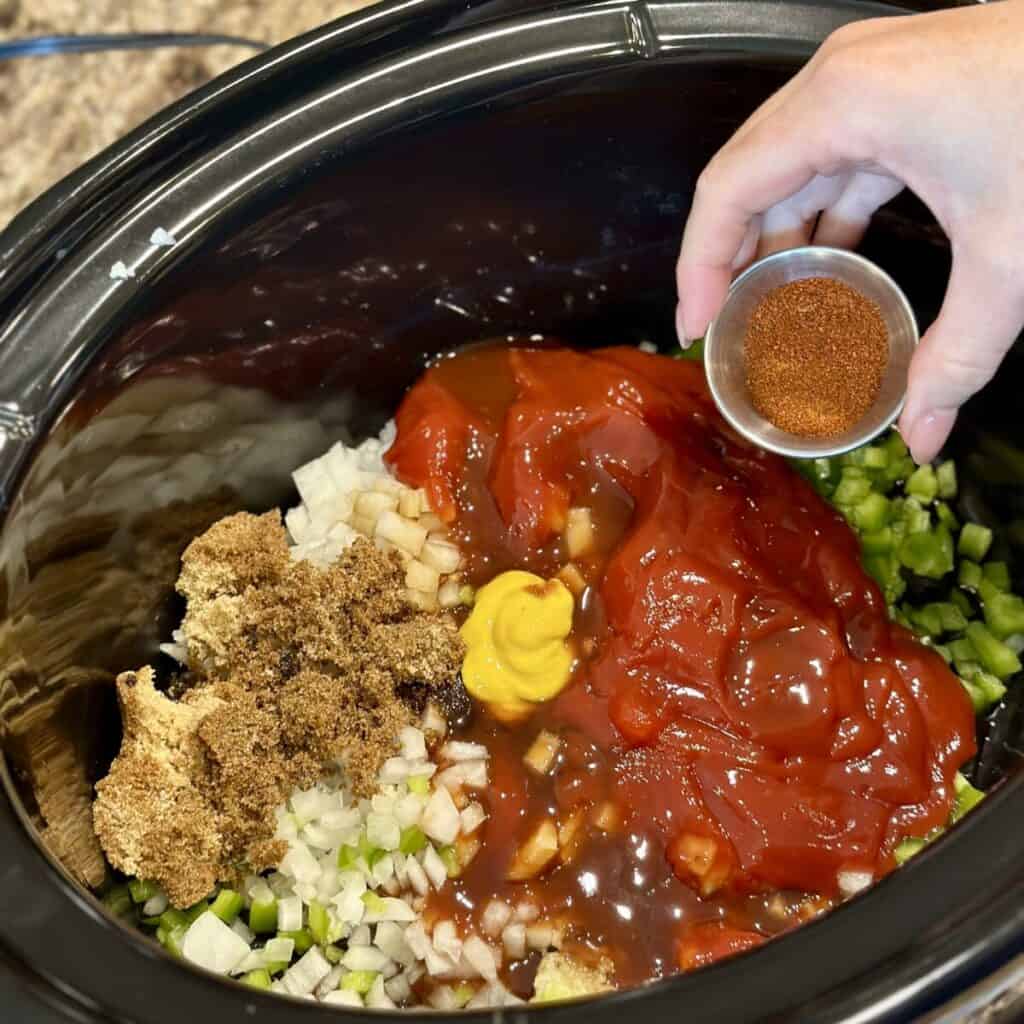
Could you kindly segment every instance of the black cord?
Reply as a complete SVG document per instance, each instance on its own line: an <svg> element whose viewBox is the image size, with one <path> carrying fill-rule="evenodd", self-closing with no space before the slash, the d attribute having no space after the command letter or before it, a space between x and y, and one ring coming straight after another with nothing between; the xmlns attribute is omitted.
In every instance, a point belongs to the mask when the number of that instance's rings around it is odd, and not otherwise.
<svg viewBox="0 0 1024 1024"><path fill-rule="evenodd" d="M252 40L217 34L185 33L114 33L108 34L39 36L0 42L0 60L28 57L170 47L224 45L238 46L260 51L268 49L269 44Z"/></svg>

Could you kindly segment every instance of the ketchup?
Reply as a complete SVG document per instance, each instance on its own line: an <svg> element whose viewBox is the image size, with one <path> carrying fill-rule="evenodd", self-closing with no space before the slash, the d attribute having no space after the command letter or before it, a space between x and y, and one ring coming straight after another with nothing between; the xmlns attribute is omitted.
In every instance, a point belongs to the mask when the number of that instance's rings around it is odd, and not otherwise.
<svg viewBox="0 0 1024 1024"><path fill-rule="evenodd" d="M975 752L973 709L960 684L941 659L888 619L883 597L861 567L858 541L846 524L784 460L746 444L717 414L700 365L619 347L593 351L489 346L469 349L435 364L411 390L397 414L397 439L386 457L405 484L422 487L468 557L470 582L481 584L508 567L554 575L568 560L562 535L570 507L592 510L598 542L578 567L588 585L578 608L573 637L580 655L570 687L518 729L533 737L542 723L584 738L599 754L609 789L630 812L633 831L656 836L678 880L702 898L737 902L752 894L784 889L835 897L839 872L864 869L878 876L892 868L891 850L903 837L924 835L949 819L956 769ZM748 934L690 927L687 957L695 964L755 944ZM509 728L494 726L487 742L513 742ZM701 934L710 937L707 956L690 948Z"/></svg>

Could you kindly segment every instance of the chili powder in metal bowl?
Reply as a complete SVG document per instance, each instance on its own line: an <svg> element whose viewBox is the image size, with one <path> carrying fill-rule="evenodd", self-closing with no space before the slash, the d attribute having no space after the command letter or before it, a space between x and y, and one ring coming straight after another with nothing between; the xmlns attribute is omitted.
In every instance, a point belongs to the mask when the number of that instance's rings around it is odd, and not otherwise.
<svg viewBox="0 0 1024 1024"><path fill-rule="evenodd" d="M803 437L825 438L839 435L857 423L872 406L878 396L889 359L889 334L880 306L842 281L824 277L811 277L785 283L764 295L751 314L744 341L746 383L753 405L760 414L781 430Z"/></svg>

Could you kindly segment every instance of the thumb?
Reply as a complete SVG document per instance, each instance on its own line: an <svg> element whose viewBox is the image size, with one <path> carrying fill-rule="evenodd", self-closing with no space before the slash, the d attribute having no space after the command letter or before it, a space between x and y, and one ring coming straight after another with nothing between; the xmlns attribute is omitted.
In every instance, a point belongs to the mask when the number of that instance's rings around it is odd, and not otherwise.
<svg viewBox="0 0 1024 1024"><path fill-rule="evenodd" d="M939 317L925 334L912 359L909 370L906 404L899 422L900 431L918 464L933 460L952 431L959 407L990 380L1024 324L1024 297L1008 272L996 267L989 258L976 259L955 256L949 284Z"/></svg>

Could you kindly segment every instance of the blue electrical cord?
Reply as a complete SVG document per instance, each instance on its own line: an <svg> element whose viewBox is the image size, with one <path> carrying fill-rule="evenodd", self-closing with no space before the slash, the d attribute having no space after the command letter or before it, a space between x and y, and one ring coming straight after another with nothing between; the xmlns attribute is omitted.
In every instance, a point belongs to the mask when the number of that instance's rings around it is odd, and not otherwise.
<svg viewBox="0 0 1024 1024"><path fill-rule="evenodd" d="M269 44L252 40L219 34L183 33L117 33L109 34L39 36L0 42L0 60L27 57L169 47L224 45L240 46L258 51L269 49Z"/></svg>

